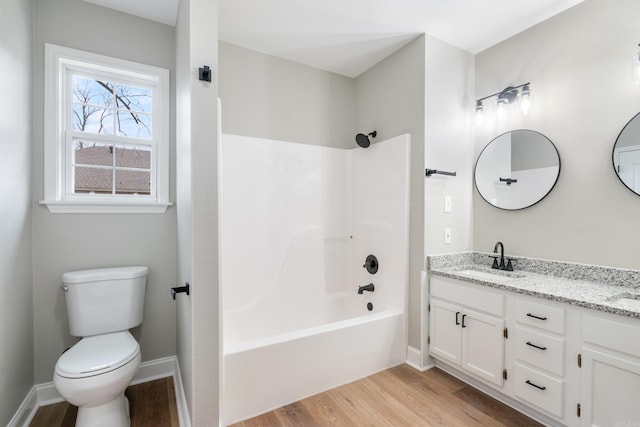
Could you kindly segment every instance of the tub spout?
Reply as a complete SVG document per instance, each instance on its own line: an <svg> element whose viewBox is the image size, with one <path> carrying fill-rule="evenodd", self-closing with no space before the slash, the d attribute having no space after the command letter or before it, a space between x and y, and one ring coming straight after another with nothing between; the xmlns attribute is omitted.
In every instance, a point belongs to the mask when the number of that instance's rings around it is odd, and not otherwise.
<svg viewBox="0 0 640 427"><path fill-rule="evenodd" d="M375 288L373 283L370 283L370 284L362 286L359 286L358 289L357 293L359 294L363 294L365 292L363 291L374 292Z"/></svg>

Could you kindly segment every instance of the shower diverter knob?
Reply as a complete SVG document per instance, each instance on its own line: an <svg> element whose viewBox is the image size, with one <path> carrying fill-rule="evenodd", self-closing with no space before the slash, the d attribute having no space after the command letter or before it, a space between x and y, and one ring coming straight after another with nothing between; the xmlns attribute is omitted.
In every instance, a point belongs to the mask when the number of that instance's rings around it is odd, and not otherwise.
<svg viewBox="0 0 640 427"><path fill-rule="evenodd" d="M365 264L362 266L371 274L375 274L378 270L379 265L377 257L374 255L369 255L366 257Z"/></svg>

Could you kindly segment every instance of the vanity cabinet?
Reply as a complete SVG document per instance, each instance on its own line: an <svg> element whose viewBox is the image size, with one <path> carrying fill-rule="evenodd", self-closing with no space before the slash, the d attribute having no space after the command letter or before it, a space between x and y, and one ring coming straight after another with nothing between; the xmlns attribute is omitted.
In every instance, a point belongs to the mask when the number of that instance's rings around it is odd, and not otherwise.
<svg viewBox="0 0 640 427"><path fill-rule="evenodd" d="M441 278L431 278L430 328L430 352L434 357L459 367L464 371L501 388L503 384L504 356L504 295L469 286L460 281Z"/></svg>
<svg viewBox="0 0 640 427"><path fill-rule="evenodd" d="M623 426L640 425L640 325L600 316L584 315L582 320L583 328L583 342L580 350L581 364L581 373L580 426L588 426L618 425Z"/></svg>
<svg viewBox="0 0 640 427"><path fill-rule="evenodd" d="M476 387L550 426L640 426L640 319L544 298L445 276L430 275L429 352L444 369L450 368ZM567 281L567 286L582 286ZM571 296L580 290L572 288Z"/></svg>

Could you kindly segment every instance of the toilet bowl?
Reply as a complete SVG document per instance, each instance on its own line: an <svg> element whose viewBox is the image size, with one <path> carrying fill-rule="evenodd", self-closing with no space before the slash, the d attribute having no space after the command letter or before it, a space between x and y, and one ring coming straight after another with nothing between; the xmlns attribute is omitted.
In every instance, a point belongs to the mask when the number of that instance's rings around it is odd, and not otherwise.
<svg viewBox="0 0 640 427"><path fill-rule="evenodd" d="M137 372L141 359L140 346L128 330L142 323L144 298L148 268L143 266L95 269L64 273L62 289L65 293L70 333L82 339L62 354L56 364L53 381L57 390L66 401L78 407L75 427L128 427L130 423L129 402L123 393Z"/></svg>
<svg viewBox="0 0 640 427"><path fill-rule="evenodd" d="M129 407L124 392L136 373L141 359L139 345L128 331L123 331L84 338L64 353L57 362L54 375L54 385L65 400L79 408L75 425L89 427L129 427Z"/></svg>

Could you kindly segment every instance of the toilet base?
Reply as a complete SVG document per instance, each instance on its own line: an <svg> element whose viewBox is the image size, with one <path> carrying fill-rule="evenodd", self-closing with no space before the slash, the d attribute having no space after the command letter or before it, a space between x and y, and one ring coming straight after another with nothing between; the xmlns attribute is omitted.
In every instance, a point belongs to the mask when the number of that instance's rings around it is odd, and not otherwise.
<svg viewBox="0 0 640 427"><path fill-rule="evenodd" d="M123 392L116 399L98 406L88 407L79 407L75 427L130 427L130 419L129 402Z"/></svg>

